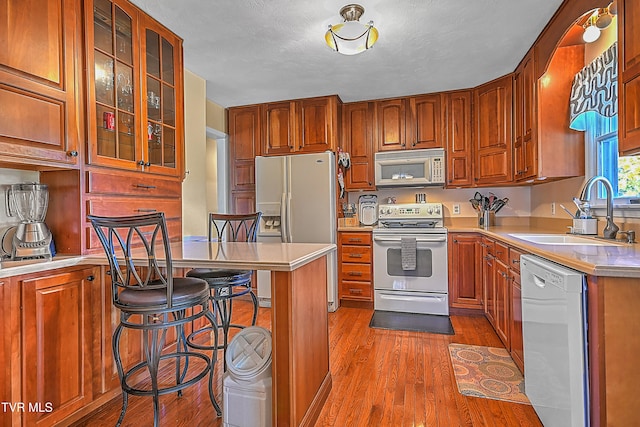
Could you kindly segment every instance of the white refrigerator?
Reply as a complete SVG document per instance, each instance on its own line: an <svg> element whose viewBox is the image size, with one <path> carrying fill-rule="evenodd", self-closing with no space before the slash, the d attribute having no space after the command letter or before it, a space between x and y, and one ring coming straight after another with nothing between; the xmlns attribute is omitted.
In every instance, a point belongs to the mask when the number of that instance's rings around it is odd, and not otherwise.
<svg viewBox="0 0 640 427"><path fill-rule="evenodd" d="M259 225L257 237L259 242L310 243L336 243L337 238L336 193L336 170L334 153L328 151L323 153L265 157L259 156L255 158L256 194L256 210L262 212L262 217ZM335 311L338 305L337 288L337 255L335 251L327 256L328 300L328 311ZM271 290L271 279L269 271L258 271L258 296L261 306L270 306Z"/></svg>

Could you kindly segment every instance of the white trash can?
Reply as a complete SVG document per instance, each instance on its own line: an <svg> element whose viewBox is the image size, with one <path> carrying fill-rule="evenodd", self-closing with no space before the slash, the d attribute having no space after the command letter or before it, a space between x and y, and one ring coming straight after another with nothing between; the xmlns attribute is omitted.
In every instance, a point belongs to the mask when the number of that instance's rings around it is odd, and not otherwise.
<svg viewBox="0 0 640 427"><path fill-rule="evenodd" d="M245 328L236 335L229 344L225 354L227 370L223 375L223 426L228 427L270 427L272 423L272 379L271 368L272 346L271 335L269 331L261 327L253 326Z"/></svg>

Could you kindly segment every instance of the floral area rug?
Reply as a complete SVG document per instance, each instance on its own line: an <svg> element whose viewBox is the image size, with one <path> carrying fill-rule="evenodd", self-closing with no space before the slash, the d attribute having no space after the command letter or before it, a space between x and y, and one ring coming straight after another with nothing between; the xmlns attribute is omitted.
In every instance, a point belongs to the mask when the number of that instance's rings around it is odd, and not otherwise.
<svg viewBox="0 0 640 427"><path fill-rule="evenodd" d="M459 391L463 395L501 400L525 404L531 404L524 393L524 378L505 349L489 347L457 344L449 344L449 351Z"/></svg>

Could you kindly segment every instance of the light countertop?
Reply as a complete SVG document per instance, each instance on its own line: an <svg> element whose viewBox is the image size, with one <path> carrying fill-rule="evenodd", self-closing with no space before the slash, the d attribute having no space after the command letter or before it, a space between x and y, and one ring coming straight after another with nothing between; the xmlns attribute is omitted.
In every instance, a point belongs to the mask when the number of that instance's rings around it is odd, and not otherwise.
<svg viewBox="0 0 640 427"><path fill-rule="evenodd" d="M630 244L614 241L611 246L535 244L509 235L515 233L540 234L563 234L556 232L551 232L547 229L537 228L526 226L498 226L487 229L472 227L461 227L449 226L448 232L476 232L501 241L530 253L558 263L590 275L599 276L626 277L640 277L640 243Z"/></svg>
<svg viewBox="0 0 640 427"><path fill-rule="evenodd" d="M203 268L224 268L281 271L292 271L304 265L336 250L336 244L273 243L221 243L189 240L172 244L171 248L174 267ZM0 269L0 278L38 272L77 265L107 265L107 259L100 254L90 256L57 256L49 261L40 260L18 261L4 261Z"/></svg>

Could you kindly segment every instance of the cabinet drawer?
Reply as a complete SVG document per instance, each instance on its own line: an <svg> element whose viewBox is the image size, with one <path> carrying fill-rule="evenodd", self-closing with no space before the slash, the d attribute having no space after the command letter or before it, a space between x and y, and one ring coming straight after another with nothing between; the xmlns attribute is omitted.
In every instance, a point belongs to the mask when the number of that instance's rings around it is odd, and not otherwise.
<svg viewBox="0 0 640 427"><path fill-rule="evenodd" d="M352 281L348 281L346 280L341 282L340 289L340 296L349 298L360 299L360 298L370 300L372 296L372 285L370 282Z"/></svg>
<svg viewBox="0 0 640 427"><path fill-rule="evenodd" d="M165 219L176 218L180 218L182 213L182 208L181 201L177 199L166 200L162 199L108 198L104 198L87 200L87 206L86 210L88 215L113 216L124 216L139 215L157 212L165 212Z"/></svg>
<svg viewBox="0 0 640 427"><path fill-rule="evenodd" d="M341 279L344 280L371 281L372 276L371 271L371 265L369 264L341 263Z"/></svg>
<svg viewBox="0 0 640 427"><path fill-rule="evenodd" d="M92 252L99 253L102 248L100 241L92 226L90 224L85 228L86 234L86 249ZM180 219L170 219L166 221L167 225L167 230L170 240L174 241L181 240L182 234L182 224Z"/></svg>
<svg viewBox="0 0 640 427"><path fill-rule="evenodd" d="M372 241L372 237L371 233L367 232L344 232L340 234L339 243L342 245L365 245L370 246Z"/></svg>
<svg viewBox="0 0 640 427"><path fill-rule="evenodd" d="M509 258L509 247L500 242L496 242L495 245L495 257L505 265L510 265Z"/></svg>
<svg viewBox="0 0 640 427"><path fill-rule="evenodd" d="M487 238L482 238L481 246L483 247L483 253L484 255L495 256L495 241L492 240Z"/></svg>
<svg viewBox="0 0 640 427"><path fill-rule="evenodd" d="M371 249L366 246L350 246L346 245L341 247L341 260L344 262L369 263L371 263L372 253Z"/></svg>
<svg viewBox="0 0 640 427"><path fill-rule="evenodd" d="M104 173L91 171L87 173L87 193L94 194L108 194L127 195L172 198L180 198L182 185L180 181L157 178L151 178L146 176L135 177L123 175L115 175Z"/></svg>
<svg viewBox="0 0 640 427"><path fill-rule="evenodd" d="M520 258L524 253L519 250L514 248L510 248L509 251L509 267L514 270L519 272L520 270Z"/></svg>

